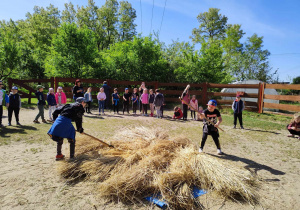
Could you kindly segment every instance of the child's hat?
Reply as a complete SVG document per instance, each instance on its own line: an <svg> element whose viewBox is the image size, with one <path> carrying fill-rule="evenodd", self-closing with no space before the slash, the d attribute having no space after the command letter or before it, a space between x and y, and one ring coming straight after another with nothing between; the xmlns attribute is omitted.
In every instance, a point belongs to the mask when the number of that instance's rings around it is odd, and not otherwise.
<svg viewBox="0 0 300 210"><path fill-rule="evenodd" d="M214 100L210 100L207 105L212 106L217 106L217 102Z"/></svg>
<svg viewBox="0 0 300 210"><path fill-rule="evenodd" d="M37 89L46 88L44 86L40 85L39 86L38 84Z"/></svg>
<svg viewBox="0 0 300 210"><path fill-rule="evenodd" d="M78 97L76 100L76 102L81 103L85 101L84 97Z"/></svg>
<svg viewBox="0 0 300 210"><path fill-rule="evenodd" d="M128 88L125 88L125 90L128 90Z"/></svg>
<svg viewBox="0 0 300 210"><path fill-rule="evenodd" d="M13 90L18 90L18 87L17 86L13 86L12 89Z"/></svg>
<svg viewBox="0 0 300 210"><path fill-rule="evenodd" d="M58 89L64 89L62 87L58 87Z"/></svg>

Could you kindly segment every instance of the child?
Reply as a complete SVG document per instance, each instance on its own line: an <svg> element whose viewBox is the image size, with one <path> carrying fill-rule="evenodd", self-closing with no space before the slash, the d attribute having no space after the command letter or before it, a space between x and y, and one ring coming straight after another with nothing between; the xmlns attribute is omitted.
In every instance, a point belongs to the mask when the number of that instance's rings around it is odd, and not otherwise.
<svg viewBox="0 0 300 210"><path fill-rule="evenodd" d="M188 107L187 103L188 104L190 100L189 90L187 90L187 91L183 93L181 97L182 99L183 116L183 120L187 120L187 115Z"/></svg>
<svg viewBox="0 0 300 210"><path fill-rule="evenodd" d="M123 116L126 109L127 111L127 113L130 114L129 111L130 97L129 89L127 88L125 88L125 93L123 95Z"/></svg>
<svg viewBox="0 0 300 210"><path fill-rule="evenodd" d="M77 98L75 103L69 104L66 105L59 109L56 109L53 114L53 118L55 121L54 123L48 132L48 134L52 140L53 140L57 142L57 151L56 160L60 160L64 159L65 156L64 156L61 151L64 137L65 138L67 138L69 143L70 143L70 158L74 158L75 152L75 129L73 125L72 126L72 121L75 121L77 129L78 132L83 133L84 129L82 127L82 117L84 113L84 108L86 104L83 97L78 97L80 98ZM57 116L60 115L59 117Z"/></svg>
<svg viewBox="0 0 300 210"><path fill-rule="evenodd" d="M45 123L46 123L46 120L44 118L44 107L46 104L45 99L43 93L43 89L45 88L41 85L38 85L37 87L38 91L35 93L38 100L38 108L39 112L36 117L34 121L32 122L37 123L39 123L38 119L39 119L40 116L42 118L42 122Z"/></svg>
<svg viewBox="0 0 300 210"><path fill-rule="evenodd" d="M197 121L198 121L202 120L200 115L201 115L202 112L203 114L203 107L201 106L199 106L197 116Z"/></svg>
<svg viewBox="0 0 300 210"><path fill-rule="evenodd" d="M53 122L52 115L52 114L55 110L57 107L56 98L55 100L54 90L53 88L49 88L49 91L47 95L47 100L49 108L49 121L52 122Z"/></svg>
<svg viewBox="0 0 300 210"><path fill-rule="evenodd" d="M112 102L114 113L115 114L116 110L118 115L119 113L119 101L120 97L117 91L117 88L114 88L114 93L112 95Z"/></svg>
<svg viewBox="0 0 300 210"><path fill-rule="evenodd" d="M287 136L290 137L294 137L294 135L298 135L298 139L300 139L300 115L299 113L295 113L297 114L294 114L294 118L293 118L288 126L287 125L288 131L291 133Z"/></svg>
<svg viewBox="0 0 300 210"><path fill-rule="evenodd" d="M147 113L147 108L149 101L149 95L147 90L146 88L143 90L143 94L141 95L142 109L142 116L148 116Z"/></svg>
<svg viewBox="0 0 300 210"><path fill-rule="evenodd" d="M5 90L2 89L3 85L3 83L0 79L0 127L3 127L2 122L3 109L3 105L6 105L7 108L9 105L9 99L8 95L7 95Z"/></svg>
<svg viewBox="0 0 300 210"><path fill-rule="evenodd" d="M85 108L86 108L86 113L91 114L92 114L90 110L91 110L91 104L93 100L92 99L92 95L91 93L92 89L90 86L87 90L87 91L84 95L85 101L87 104Z"/></svg>
<svg viewBox="0 0 300 210"><path fill-rule="evenodd" d="M159 89L157 89L155 90L156 94L154 100L154 102L153 102L155 106L157 117L158 119L159 117L162 118L161 106L162 107L164 103L164 98L163 94L161 94Z"/></svg>
<svg viewBox="0 0 300 210"><path fill-rule="evenodd" d="M153 117L154 111L154 102L155 94L154 94L152 89L150 89L149 92L149 102L151 114L150 113L151 117Z"/></svg>
<svg viewBox="0 0 300 210"><path fill-rule="evenodd" d="M63 89L62 87L58 87L57 90L56 95L55 93L56 104L57 102L57 107L59 108L63 106L67 103L67 99L65 93L64 94Z"/></svg>
<svg viewBox="0 0 300 210"><path fill-rule="evenodd" d="M15 114L16 124L20 126L21 124L19 122L19 113L21 105L21 99L19 94L18 93L18 89L15 85L13 88L12 86L12 92L9 96L9 100L8 115L8 126L11 126L11 123L13 111Z"/></svg>
<svg viewBox="0 0 300 210"><path fill-rule="evenodd" d="M139 100L138 101L139 97L139 96L137 92L137 88L134 88L132 96L131 95L132 105L133 113L136 114L136 112Z"/></svg>
<svg viewBox="0 0 300 210"><path fill-rule="evenodd" d="M211 135L217 147L217 154L221 155L222 154L220 145L219 140L219 136L218 127L222 121L222 118L220 112L216 109L217 103L215 100L210 100L207 105L208 106L206 110L200 115L201 119L203 119L204 126L203 127L203 135L200 148L199 147L199 152L202 152L208 135ZM204 116L214 123L216 125L213 125L204 118Z"/></svg>
<svg viewBox="0 0 300 210"><path fill-rule="evenodd" d="M140 115L142 111L142 103L141 99L142 101L141 97L143 93L144 89L146 89L145 82L142 82L139 88L140 98L139 105L140 103L139 109L140 107Z"/></svg>
<svg viewBox="0 0 300 210"><path fill-rule="evenodd" d="M102 88L101 86L100 91L97 96L99 107L99 116L101 112L101 108L102 109L102 113L104 116L104 107L106 98L106 94L105 94L103 86Z"/></svg>
<svg viewBox="0 0 300 210"><path fill-rule="evenodd" d="M241 96L239 95L237 95L235 100L232 105L232 108L234 112L234 127L233 127L235 130L237 122L237 117L239 120L241 130L242 129L244 129L242 119L242 112L244 109L244 102L241 100Z"/></svg>
<svg viewBox="0 0 300 210"><path fill-rule="evenodd" d="M197 100L195 95L193 95L191 100L190 101L190 106L192 107L191 112L191 118L192 120L196 120L196 113L195 109L196 111L198 107L198 100Z"/></svg>
<svg viewBox="0 0 300 210"><path fill-rule="evenodd" d="M181 119L183 116L183 114L180 108L176 106L174 109L174 114L173 119Z"/></svg>

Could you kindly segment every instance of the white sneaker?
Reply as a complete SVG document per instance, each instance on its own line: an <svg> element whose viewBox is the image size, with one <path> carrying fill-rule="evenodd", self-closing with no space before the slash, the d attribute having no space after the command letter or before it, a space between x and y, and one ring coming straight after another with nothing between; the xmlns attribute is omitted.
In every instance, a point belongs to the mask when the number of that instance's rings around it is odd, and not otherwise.
<svg viewBox="0 0 300 210"><path fill-rule="evenodd" d="M217 153L218 155L222 155L224 153L220 150L222 149L217 149Z"/></svg>
<svg viewBox="0 0 300 210"><path fill-rule="evenodd" d="M199 153L202 153L203 151L200 147L199 149Z"/></svg>

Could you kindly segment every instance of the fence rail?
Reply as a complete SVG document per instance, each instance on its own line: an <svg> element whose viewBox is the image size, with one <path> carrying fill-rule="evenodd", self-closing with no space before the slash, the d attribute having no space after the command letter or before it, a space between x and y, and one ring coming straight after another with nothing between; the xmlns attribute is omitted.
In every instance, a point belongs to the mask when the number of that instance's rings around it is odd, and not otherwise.
<svg viewBox="0 0 300 210"><path fill-rule="evenodd" d="M262 114L264 108L276 109L294 112L300 112L300 106L283 104L268 103L263 100L266 99L290 101L296 102L300 100L300 95L271 95L263 93L265 89L279 89L300 90L300 85L276 84L267 84L263 83L257 84L224 84L203 83L199 84L190 84L191 87L190 92L191 95L196 95L199 103L205 106L209 99L216 99L220 108L230 108L233 100L225 100L220 97L235 97L237 93L212 92L212 88L220 89L223 88L233 88L254 89L258 89L258 94L254 93L247 93L247 89L242 98L257 98L257 102L253 102L245 101L246 110L257 111ZM64 88L67 98L72 99L73 96L72 91L72 86L69 84L74 84L75 78L67 78L53 77L48 79L30 79L26 80L8 79L9 88L11 89L14 83L15 84L22 88L19 94L22 94L22 98L28 98L28 103L31 103L31 98L35 98L34 93L36 91L33 87L32 83L42 84L47 87L54 87L55 91L63 83ZM146 86L156 90L158 87L165 96L165 102L180 102L178 98L182 93L183 89L189 84L185 83L161 83L157 81L146 82ZM142 81L125 81L97 79L80 79L86 91L87 87L93 87L93 99L97 99L95 93L103 82L107 81L109 86L114 87L123 88L128 87L130 92L132 92L134 87L140 85Z"/></svg>

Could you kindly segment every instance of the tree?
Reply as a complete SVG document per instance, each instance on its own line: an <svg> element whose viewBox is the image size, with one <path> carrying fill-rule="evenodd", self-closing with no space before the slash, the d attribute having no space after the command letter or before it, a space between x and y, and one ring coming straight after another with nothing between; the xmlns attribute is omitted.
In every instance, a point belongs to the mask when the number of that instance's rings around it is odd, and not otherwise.
<svg viewBox="0 0 300 210"><path fill-rule="evenodd" d="M268 59L270 52L267 50L263 50L263 37L260 37L256 35L258 34L254 34L250 37L248 37L243 50L241 58L241 65L240 72L236 72L236 75L235 75L237 79L242 81L244 80L255 79L266 82L272 81L273 76L278 72L271 73L272 68L270 67Z"/></svg>
<svg viewBox="0 0 300 210"><path fill-rule="evenodd" d="M118 12L119 20L118 32L119 36L119 40L122 41L128 40L132 40L133 38L136 34L136 28L135 30L136 24L135 25L134 22L137 16L136 17L136 12L135 10L129 2L125 1L121 1L120 3L120 7Z"/></svg>
<svg viewBox="0 0 300 210"><path fill-rule="evenodd" d="M74 77L78 78L81 77L91 77L91 70L95 63L95 60L98 54L95 42L94 33L87 28L81 28L79 29L75 23L69 24L64 22L59 29L57 34L53 37L53 45L51 49L50 53L46 60L46 68L47 76L51 76Z"/></svg>
<svg viewBox="0 0 300 210"><path fill-rule="evenodd" d="M18 38L16 32L17 34L17 28L14 22L15 21L10 20L9 22L5 22L5 21L1 22L0 33L0 79L2 80L15 75L17 68L20 64L20 48L19 44L17 40Z"/></svg>
<svg viewBox="0 0 300 210"><path fill-rule="evenodd" d="M209 8L209 12L200 13L197 17L197 19L200 24L198 28L194 28L192 31L192 35L191 37L194 43L198 43L202 41L202 39L223 39L226 28L227 20L228 19L226 16L219 14L220 9L214 8Z"/></svg>
<svg viewBox="0 0 300 210"><path fill-rule="evenodd" d="M99 8L97 12L99 24L102 28L104 33L104 41L101 45L101 50L106 49L110 46L108 45L115 43L118 34L117 29L118 16L117 15L118 9L118 5L119 5L117 0L106 0L105 4L100 8Z"/></svg>
<svg viewBox="0 0 300 210"><path fill-rule="evenodd" d="M71 23L77 22L76 14L76 10L74 9L74 5L70 2L64 4L65 8L62 12L62 14L61 18L62 22L66 22Z"/></svg>

